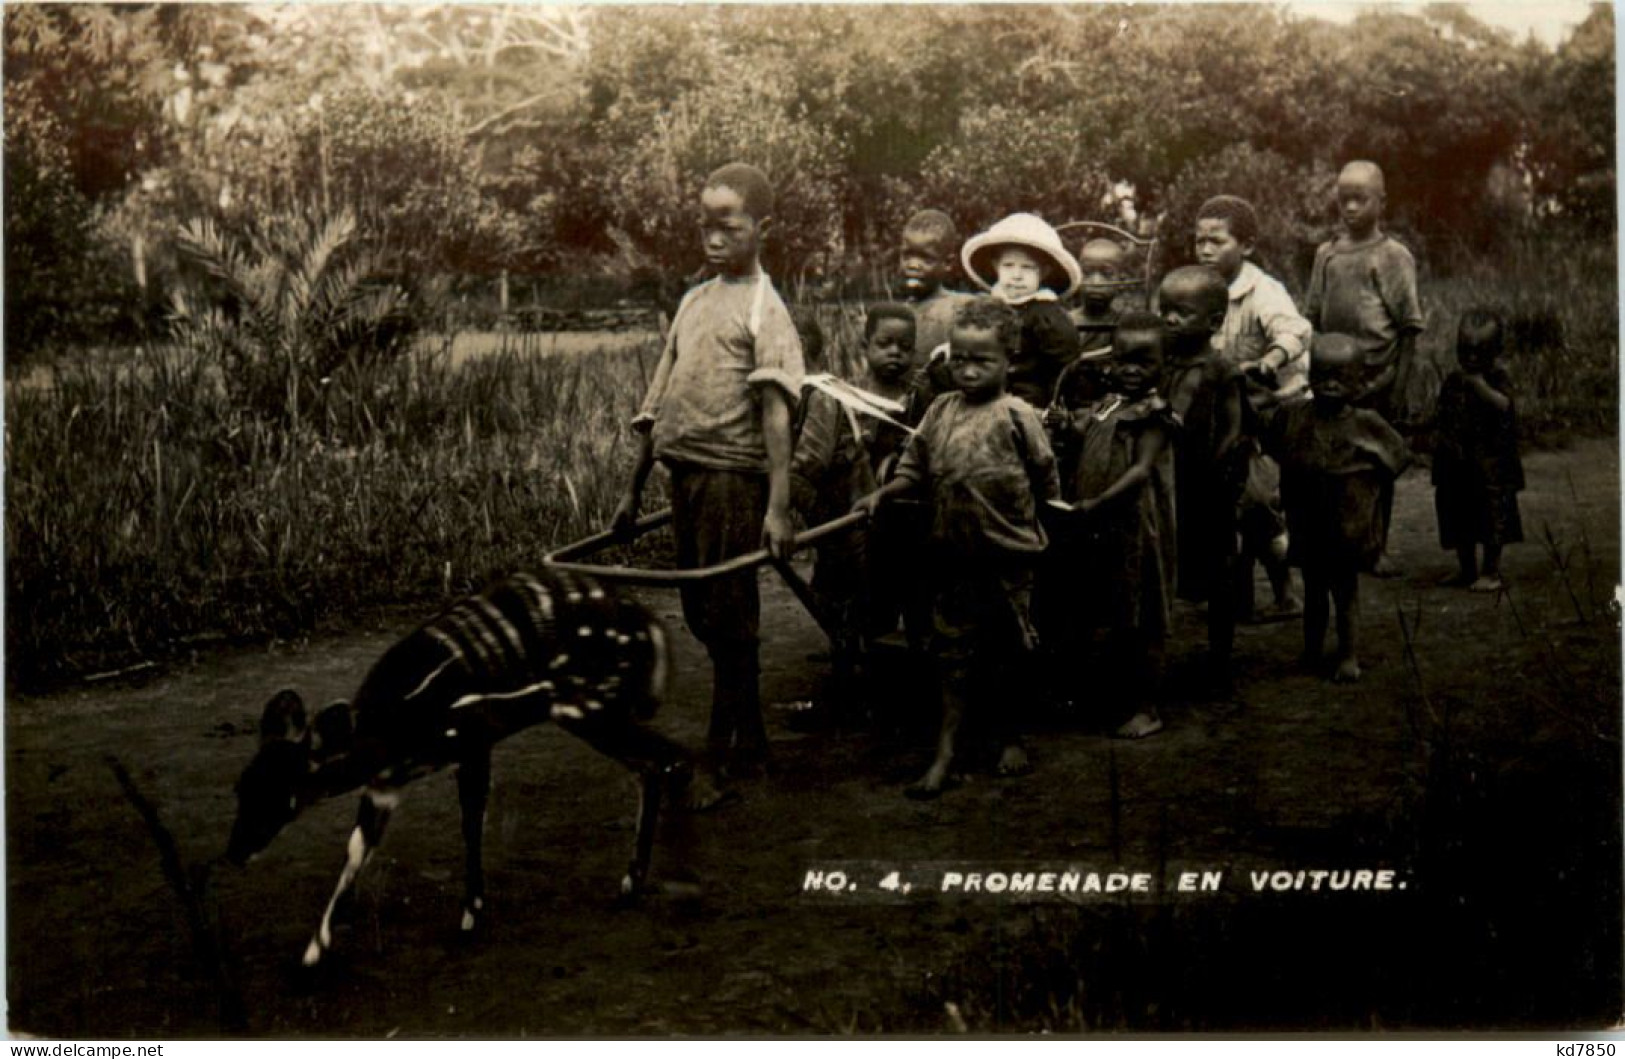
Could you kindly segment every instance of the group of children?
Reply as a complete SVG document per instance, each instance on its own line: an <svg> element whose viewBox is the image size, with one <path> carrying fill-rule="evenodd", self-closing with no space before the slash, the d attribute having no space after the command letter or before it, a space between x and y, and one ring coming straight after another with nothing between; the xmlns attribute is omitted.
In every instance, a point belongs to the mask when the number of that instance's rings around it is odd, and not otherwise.
<svg viewBox="0 0 1625 1059"><path fill-rule="evenodd" d="M1384 177L1373 163L1351 162L1336 186L1344 232L1317 252L1304 316L1281 284L1253 262L1259 220L1244 199L1219 195L1197 211L1194 264L1168 273L1148 310L1117 307L1127 283L1124 246L1093 238L1073 257L1049 223L1018 213L963 242L943 212L919 211L901 233L902 301L869 306L864 327L864 370L844 388L807 373L795 320L759 265L760 243L771 227L773 189L763 173L738 163L713 172L701 194L702 243L714 276L683 298L637 423L645 440L616 525L630 525L655 460L670 470L679 563L705 566L764 545L780 560L793 545L792 511L810 526L855 509L869 518L820 547L813 584L832 640L833 679L820 718L850 717L866 699L860 675L871 646L902 627L910 650L934 660L942 710L935 757L909 794L933 798L953 782L965 724L977 723L993 742L999 775L1028 772L1022 708L1044 697L1078 704L1126 739L1159 731L1158 686L1175 597L1205 603L1211 679L1227 689L1235 623L1252 612L1252 563L1263 562L1275 595L1267 617L1303 617L1305 663L1317 667L1334 606L1337 650L1331 678L1357 681L1358 574L1382 565L1396 479L1411 457L1396 427L1399 386L1423 324L1412 255L1380 229ZM1460 555L1459 583L1496 590L1501 544L1519 540L1516 422L1502 359L1504 326L1492 311L1470 311L1460 321L1459 362L1439 397L1434 465L1442 543ZM767 743L757 691L757 590L753 573L685 587L684 616L713 659L713 701L707 752L689 804L700 809L726 796L730 780L765 768ZM985 294L958 294L947 287L956 259ZM1306 600L1292 597L1289 564L1301 567ZM1104 638L1098 664L1079 665L1084 650Z"/></svg>

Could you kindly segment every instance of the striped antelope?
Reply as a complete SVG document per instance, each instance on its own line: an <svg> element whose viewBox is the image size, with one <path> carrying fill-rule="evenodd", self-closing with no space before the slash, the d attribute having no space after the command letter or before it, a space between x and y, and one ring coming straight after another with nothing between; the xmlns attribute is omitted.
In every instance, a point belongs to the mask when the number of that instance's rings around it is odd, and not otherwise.
<svg viewBox="0 0 1625 1059"><path fill-rule="evenodd" d="M662 787L686 775L687 755L679 746L638 723L652 717L665 694L670 667L666 634L649 612L582 577L552 571L514 576L457 603L391 647L369 672L352 702L334 702L309 721L298 694L284 689L269 702L260 721L260 748L237 782L238 811L225 856L240 866L264 848L303 808L322 799L364 788L339 881L302 959L306 966L316 965L331 946L332 911L379 843L402 786L455 763L466 853L466 892L461 929L473 930L483 911L482 839L493 745L520 730L551 720L635 772L640 798L633 859L620 887L625 895L641 890L648 870Z"/></svg>

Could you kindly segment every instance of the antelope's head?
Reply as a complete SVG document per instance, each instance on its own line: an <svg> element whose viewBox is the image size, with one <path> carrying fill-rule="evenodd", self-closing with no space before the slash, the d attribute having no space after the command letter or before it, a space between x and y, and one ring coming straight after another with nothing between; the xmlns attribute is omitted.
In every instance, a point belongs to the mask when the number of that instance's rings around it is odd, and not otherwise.
<svg viewBox="0 0 1625 1059"><path fill-rule="evenodd" d="M240 867L269 845L279 832L319 795L313 777L322 762L336 746L348 740L350 729L348 703L336 703L320 712L312 727L301 697L292 690L281 691L269 701L261 718L259 749L236 783L238 810L228 843L226 858Z"/></svg>

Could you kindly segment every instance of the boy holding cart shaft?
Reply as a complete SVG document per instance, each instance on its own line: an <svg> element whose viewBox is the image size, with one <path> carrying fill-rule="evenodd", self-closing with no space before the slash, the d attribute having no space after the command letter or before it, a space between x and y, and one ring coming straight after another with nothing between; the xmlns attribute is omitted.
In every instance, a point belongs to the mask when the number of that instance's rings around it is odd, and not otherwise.
<svg viewBox="0 0 1625 1059"><path fill-rule="evenodd" d="M661 358L634 425L643 438L628 490L614 517L613 528L624 532L636 518L643 488L656 459L670 471L674 533L679 567L706 567L764 546L776 557L788 556L794 539L790 510L791 410L798 396L803 372L802 351L792 317L759 263L760 251L771 222L775 191L757 168L734 162L711 173L699 197L702 247L716 277L689 292L674 317ZM722 800L721 780L762 772L768 764L768 746L759 695L759 599L754 569L728 577L684 586L681 594L685 619L710 656L713 666L713 697L704 768L690 789L690 808L704 809Z"/></svg>

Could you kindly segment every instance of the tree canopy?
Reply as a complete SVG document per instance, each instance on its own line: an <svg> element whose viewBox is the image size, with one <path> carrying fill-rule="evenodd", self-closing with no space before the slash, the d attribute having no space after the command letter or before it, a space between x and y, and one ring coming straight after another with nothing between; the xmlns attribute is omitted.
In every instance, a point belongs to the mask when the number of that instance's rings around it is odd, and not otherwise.
<svg viewBox="0 0 1625 1059"><path fill-rule="evenodd" d="M699 263L692 233L693 191L707 169L735 157L758 163L778 182L780 209L771 265L781 273L852 273L890 255L900 220L919 205L945 208L967 231L1015 209L1034 209L1055 220L1110 219L1126 185L1141 215L1178 225L1199 197L1220 189L1255 198L1268 216L1268 248L1288 272L1327 226L1330 177L1346 159L1368 157L1388 171L1392 223L1429 254L1481 248L1518 224L1610 221L1613 209L1613 9L1604 3L1556 50L1484 25L1463 5L1435 4L1417 13L1376 7L1343 26L1260 5L538 7L522 5L44 5L4 9L7 177L8 278L90 254L72 232L140 246L161 273L180 225L202 217L248 229L271 212L350 210L369 249L400 266L455 274L640 269L680 274ZM38 218L55 210L68 219L68 242Z"/></svg>

